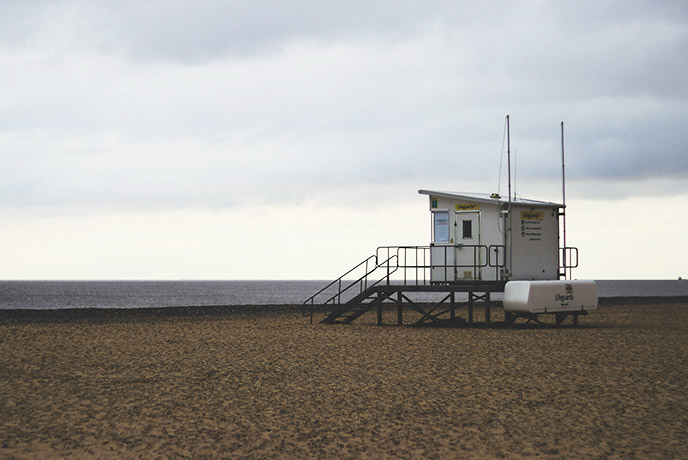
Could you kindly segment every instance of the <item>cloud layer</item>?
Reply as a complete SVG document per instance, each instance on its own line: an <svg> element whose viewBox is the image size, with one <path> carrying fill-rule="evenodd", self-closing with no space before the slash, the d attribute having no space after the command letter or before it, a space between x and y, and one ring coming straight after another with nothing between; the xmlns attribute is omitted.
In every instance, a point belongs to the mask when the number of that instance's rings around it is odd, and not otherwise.
<svg viewBox="0 0 688 460"><path fill-rule="evenodd" d="M573 185L591 182L614 188L614 194L657 193L657 183L671 183L671 194L688 192L688 79L688 60L688 8L684 2L528 2L522 3L438 2L428 5L408 1L300 2L254 1L212 2L6 2L0 14L0 146L0 206L7 208L103 208L232 207L247 202L299 202L321 194L337 195L367 188L386 190L452 187L493 191L502 152L504 114L512 114L512 145L517 155L519 180L525 185L559 180L559 120L566 120L567 170Z"/></svg>

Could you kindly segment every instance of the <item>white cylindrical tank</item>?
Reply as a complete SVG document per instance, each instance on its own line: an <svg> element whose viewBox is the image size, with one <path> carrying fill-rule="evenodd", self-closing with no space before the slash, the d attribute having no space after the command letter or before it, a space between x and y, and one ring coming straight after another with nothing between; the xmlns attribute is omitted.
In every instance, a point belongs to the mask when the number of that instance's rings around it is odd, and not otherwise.
<svg viewBox="0 0 688 460"><path fill-rule="evenodd" d="M594 310L598 303L598 294L595 282L591 280L550 280L546 281L510 281L506 283L503 302L505 312L542 313L570 312Z"/></svg>

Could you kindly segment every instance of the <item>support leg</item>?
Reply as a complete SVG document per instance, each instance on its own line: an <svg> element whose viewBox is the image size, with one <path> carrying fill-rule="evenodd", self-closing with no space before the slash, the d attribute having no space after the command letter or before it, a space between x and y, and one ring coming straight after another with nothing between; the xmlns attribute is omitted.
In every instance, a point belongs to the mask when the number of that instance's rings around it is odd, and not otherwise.
<svg viewBox="0 0 688 460"><path fill-rule="evenodd" d="M473 293L469 291L468 295L469 299L468 306L468 320L469 324L473 324Z"/></svg>
<svg viewBox="0 0 688 460"><path fill-rule="evenodd" d="M505 323L509 325L513 325L515 321L516 318L515 315L509 312L505 312Z"/></svg>
<svg viewBox="0 0 688 460"><path fill-rule="evenodd" d="M455 292L451 292L450 297L450 305L451 303L450 310L450 317L452 321L455 319Z"/></svg>
<svg viewBox="0 0 688 460"><path fill-rule="evenodd" d="M486 292L485 302L486 300L485 309L485 317L486 327L490 327L490 315L491 311L490 310L491 306L490 301L490 292Z"/></svg>
<svg viewBox="0 0 688 460"><path fill-rule="evenodd" d="M560 327L561 325L568 315L568 313L556 313L555 316L555 327Z"/></svg>
<svg viewBox="0 0 688 460"><path fill-rule="evenodd" d="M403 322L403 315L402 311L403 311L402 297L402 293L398 291L397 304L397 324L402 326Z"/></svg>

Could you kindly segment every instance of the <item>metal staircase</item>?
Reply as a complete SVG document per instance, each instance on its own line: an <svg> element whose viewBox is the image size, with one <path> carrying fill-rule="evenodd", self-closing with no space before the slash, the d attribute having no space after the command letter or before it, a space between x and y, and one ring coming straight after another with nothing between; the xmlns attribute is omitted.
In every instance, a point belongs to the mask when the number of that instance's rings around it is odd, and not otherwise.
<svg viewBox="0 0 688 460"><path fill-rule="evenodd" d="M345 303L339 306L322 321L322 323L329 324L335 324L340 323L345 324L349 324L359 317L373 308L379 306L394 293L392 292L384 292L377 290L373 285Z"/></svg>
<svg viewBox="0 0 688 460"><path fill-rule="evenodd" d="M399 268L396 253L384 259L379 258L377 254L370 256L314 294L304 302L304 316L310 316L311 324L316 310L323 310L327 317L321 322L330 324L341 323L349 324L372 308L378 305L384 300L383 296L370 297L376 292L375 288L381 284L389 284L391 275ZM307 305L311 308L306 310Z"/></svg>

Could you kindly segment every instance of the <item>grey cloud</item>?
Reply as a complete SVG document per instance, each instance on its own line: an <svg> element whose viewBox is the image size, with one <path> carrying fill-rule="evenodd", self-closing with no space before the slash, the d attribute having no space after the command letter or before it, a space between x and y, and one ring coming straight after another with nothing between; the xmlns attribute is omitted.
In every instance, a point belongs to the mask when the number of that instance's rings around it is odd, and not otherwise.
<svg viewBox="0 0 688 460"><path fill-rule="evenodd" d="M145 60L156 59L195 63L232 56L245 56L260 52L275 52L286 42L297 40L333 41L383 36L393 40L422 32L437 25L446 24L450 27L463 26L484 22L497 23L510 15L509 2L491 2L489 6L477 1L455 2L444 0L427 4L409 0L355 0L346 2L305 0L286 4L278 0L239 0L229 1L211 0L200 3L188 0L154 0L143 2L134 0L91 2L59 0L28 5L24 2L11 1L6 7L6 19L1 22L7 32L2 36L5 41L33 41L60 32L71 36L70 47L95 46L106 52L121 53L131 58Z"/></svg>
<svg viewBox="0 0 688 460"><path fill-rule="evenodd" d="M314 194L371 187L433 187L437 184L484 184L489 191L496 187L505 113L512 115L512 144L517 157L519 178L527 185L559 178L559 120L565 120L570 180L680 180L688 175L685 128L688 112L685 50L688 31L685 5L678 2L551 3L535 7L477 2L420 4L416 2L206 2L106 2L65 2L9 3L1 20L14 32L0 35L0 86L13 89L0 94L0 156L0 202L4 207L31 206L153 207L168 206L234 206L247 196L266 201L302 200ZM47 44L54 35L62 39L55 46Z"/></svg>
<svg viewBox="0 0 688 460"><path fill-rule="evenodd" d="M432 19L435 14L434 9L411 1L375 1L327 2L308 0L286 4L277 0L237 0L229 2L213 0L200 3L186 0L155 0L144 2L129 0L110 2L85 2L64 0L53 2L23 2L11 1L3 5L2 31L0 36L5 43L31 43L50 35L71 32L73 41L67 45L72 47L97 46L108 52L121 53L136 59L166 59L194 63L230 56L240 56L281 47L283 41L313 38L332 39L348 38L358 35L387 33L395 35L415 30L425 18Z"/></svg>

